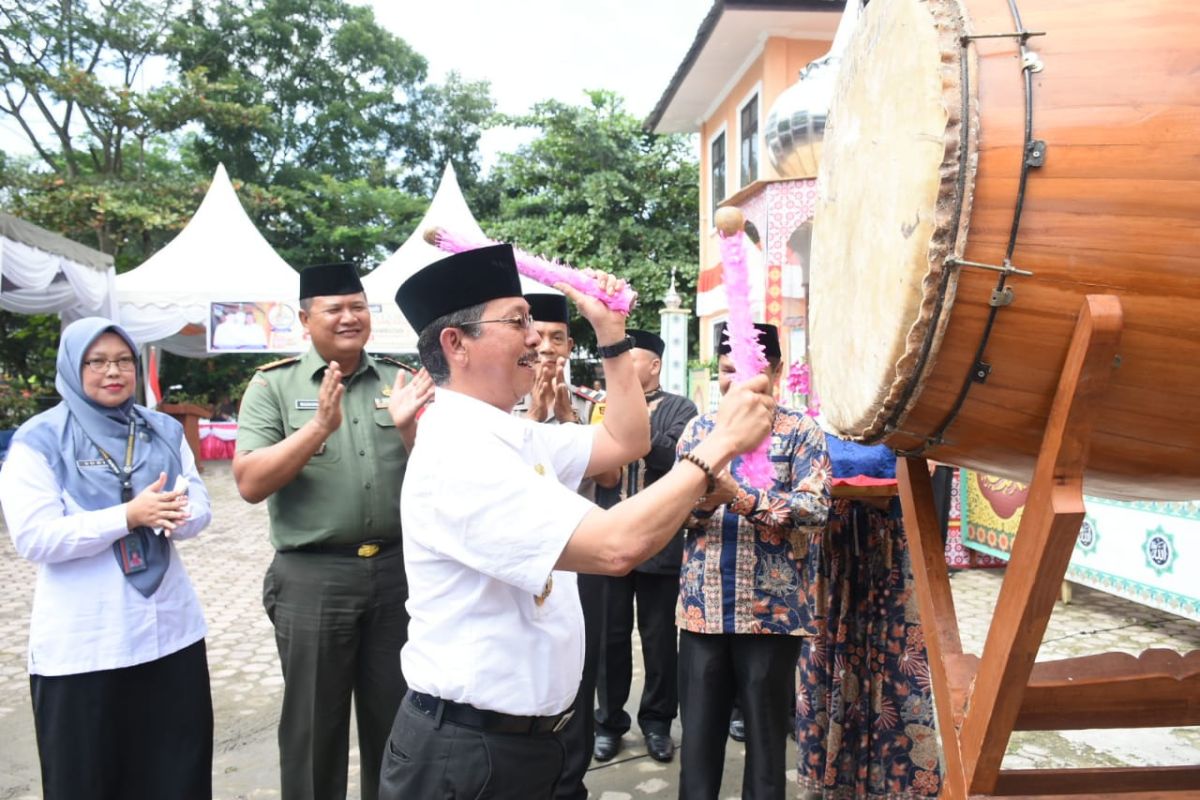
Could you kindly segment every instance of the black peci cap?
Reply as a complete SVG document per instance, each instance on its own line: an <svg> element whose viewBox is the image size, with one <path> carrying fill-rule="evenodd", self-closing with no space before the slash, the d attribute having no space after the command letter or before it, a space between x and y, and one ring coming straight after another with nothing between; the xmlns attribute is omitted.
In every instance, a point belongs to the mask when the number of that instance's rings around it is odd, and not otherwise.
<svg viewBox="0 0 1200 800"><path fill-rule="evenodd" d="M665 343L659 336L650 332L636 329L629 329L625 332L634 340L634 347L651 351L661 358L665 350Z"/></svg>
<svg viewBox="0 0 1200 800"><path fill-rule="evenodd" d="M511 245L499 244L454 254L434 262L413 274L400 285L395 297L398 306L414 330L419 333L431 322L449 313L500 298L523 296Z"/></svg>
<svg viewBox="0 0 1200 800"><path fill-rule="evenodd" d="M364 289L355 265L349 261L311 266L300 271L300 285L299 300L317 296L331 296L363 293Z"/></svg>
<svg viewBox="0 0 1200 800"><path fill-rule="evenodd" d="M758 341L763 347L765 357L769 359L781 359L781 350L778 329L775 325L755 323L755 327L758 332ZM727 323L722 323L717 331L716 356L728 355L731 351L727 335Z"/></svg>
<svg viewBox="0 0 1200 800"><path fill-rule="evenodd" d="M529 293L524 296L530 306L530 313L535 321L560 323L569 324L569 312L567 298L563 294L539 293Z"/></svg>

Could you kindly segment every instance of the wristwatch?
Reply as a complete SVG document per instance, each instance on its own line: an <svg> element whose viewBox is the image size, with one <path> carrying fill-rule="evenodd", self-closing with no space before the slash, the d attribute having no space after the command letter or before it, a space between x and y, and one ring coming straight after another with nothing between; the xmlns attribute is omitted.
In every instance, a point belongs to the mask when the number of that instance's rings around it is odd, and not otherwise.
<svg viewBox="0 0 1200 800"><path fill-rule="evenodd" d="M632 349L635 343L631 336L626 335L622 340L611 345L597 347L597 353L603 359L613 358Z"/></svg>

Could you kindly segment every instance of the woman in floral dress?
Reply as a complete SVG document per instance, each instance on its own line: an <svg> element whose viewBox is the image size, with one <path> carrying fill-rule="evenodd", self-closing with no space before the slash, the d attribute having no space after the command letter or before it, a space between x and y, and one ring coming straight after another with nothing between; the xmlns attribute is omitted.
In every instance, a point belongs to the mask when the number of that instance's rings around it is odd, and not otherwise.
<svg viewBox="0 0 1200 800"><path fill-rule="evenodd" d="M798 779L806 798L892 800L936 797L941 787L941 771L925 643L912 584L909 550L897 498L837 498L838 481L875 483L894 478L895 455L885 447L863 447L828 436L828 445L834 469L835 496L827 528L809 551L807 565L816 635L804 640L798 665L796 734L799 748Z"/></svg>

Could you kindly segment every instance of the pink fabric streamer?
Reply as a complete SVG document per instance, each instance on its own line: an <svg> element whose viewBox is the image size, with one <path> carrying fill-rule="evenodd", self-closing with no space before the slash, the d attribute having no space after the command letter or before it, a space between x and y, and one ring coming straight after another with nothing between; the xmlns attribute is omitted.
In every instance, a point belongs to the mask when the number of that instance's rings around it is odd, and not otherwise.
<svg viewBox="0 0 1200 800"><path fill-rule="evenodd" d="M610 295L601 290L596 280L569 266L532 255L514 247L514 255L518 271L523 275L547 286L552 286L556 283L564 283L583 293L599 300L612 310L628 315L636 303L637 293L627 285L617 294ZM491 240L474 241L459 237L441 228L429 228L423 236L427 242L449 253L457 253L497 244Z"/></svg>
<svg viewBox="0 0 1200 800"><path fill-rule="evenodd" d="M740 383L761 374L768 364L751 315L749 276L745 252L745 235L739 230L729 237L721 233L719 240L723 278L726 289L729 311L727 334L735 370L734 381ZM769 434L756 449L739 458L735 470L738 476L755 488L766 489L773 486L775 477L769 458L770 440Z"/></svg>
<svg viewBox="0 0 1200 800"><path fill-rule="evenodd" d="M816 418L819 414L819 400L815 390L812 386L809 366L801 361L796 361L791 364L787 378L787 388L791 394L804 394L807 398L808 404L803 410L808 416Z"/></svg>

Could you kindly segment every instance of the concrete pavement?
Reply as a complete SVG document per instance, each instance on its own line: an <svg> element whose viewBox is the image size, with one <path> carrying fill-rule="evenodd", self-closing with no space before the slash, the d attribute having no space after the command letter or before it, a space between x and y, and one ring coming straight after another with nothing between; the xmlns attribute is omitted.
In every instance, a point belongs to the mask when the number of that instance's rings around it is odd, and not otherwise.
<svg viewBox="0 0 1200 800"><path fill-rule="evenodd" d="M228 462L207 462L204 477L213 499L214 521L198 539L180 544L180 554L198 591L209 625L208 645L215 719L214 796L226 800L279 797L276 734L282 683L273 635L261 605L262 577L273 553L268 542L266 507L246 504L235 492ZM0 539L0 695L0 800L22 800L40 797L39 773L25 667L27 630L35 573L34 566L16 557L6 531ZM1072 604L1056 608L1039 660L1113 649L1135 653L1150 647L1168 647L1182 651L1200 649L1200 627L1196 623L1083 588L1076 588ZM1015 734L1005 760L1006 767L1197 763L1200 758L1200 731L1193 729L1156 729L1131 735L1129 731L1029 732ZM588 780L593 799L622 800L647 797L668 798L677 795L678 762L662 765L646 756L640 737L630 734L616 760L593 768ZM958 573L953 580L964 648L979 653L1001 579L997 573L977 570ZM738 798L743 746L729 741L723 798ZM358 754L352 741L349 797L358 797ZM635 684L629 706L634 714L640 694L641 669L635 658Z"/></svg>

